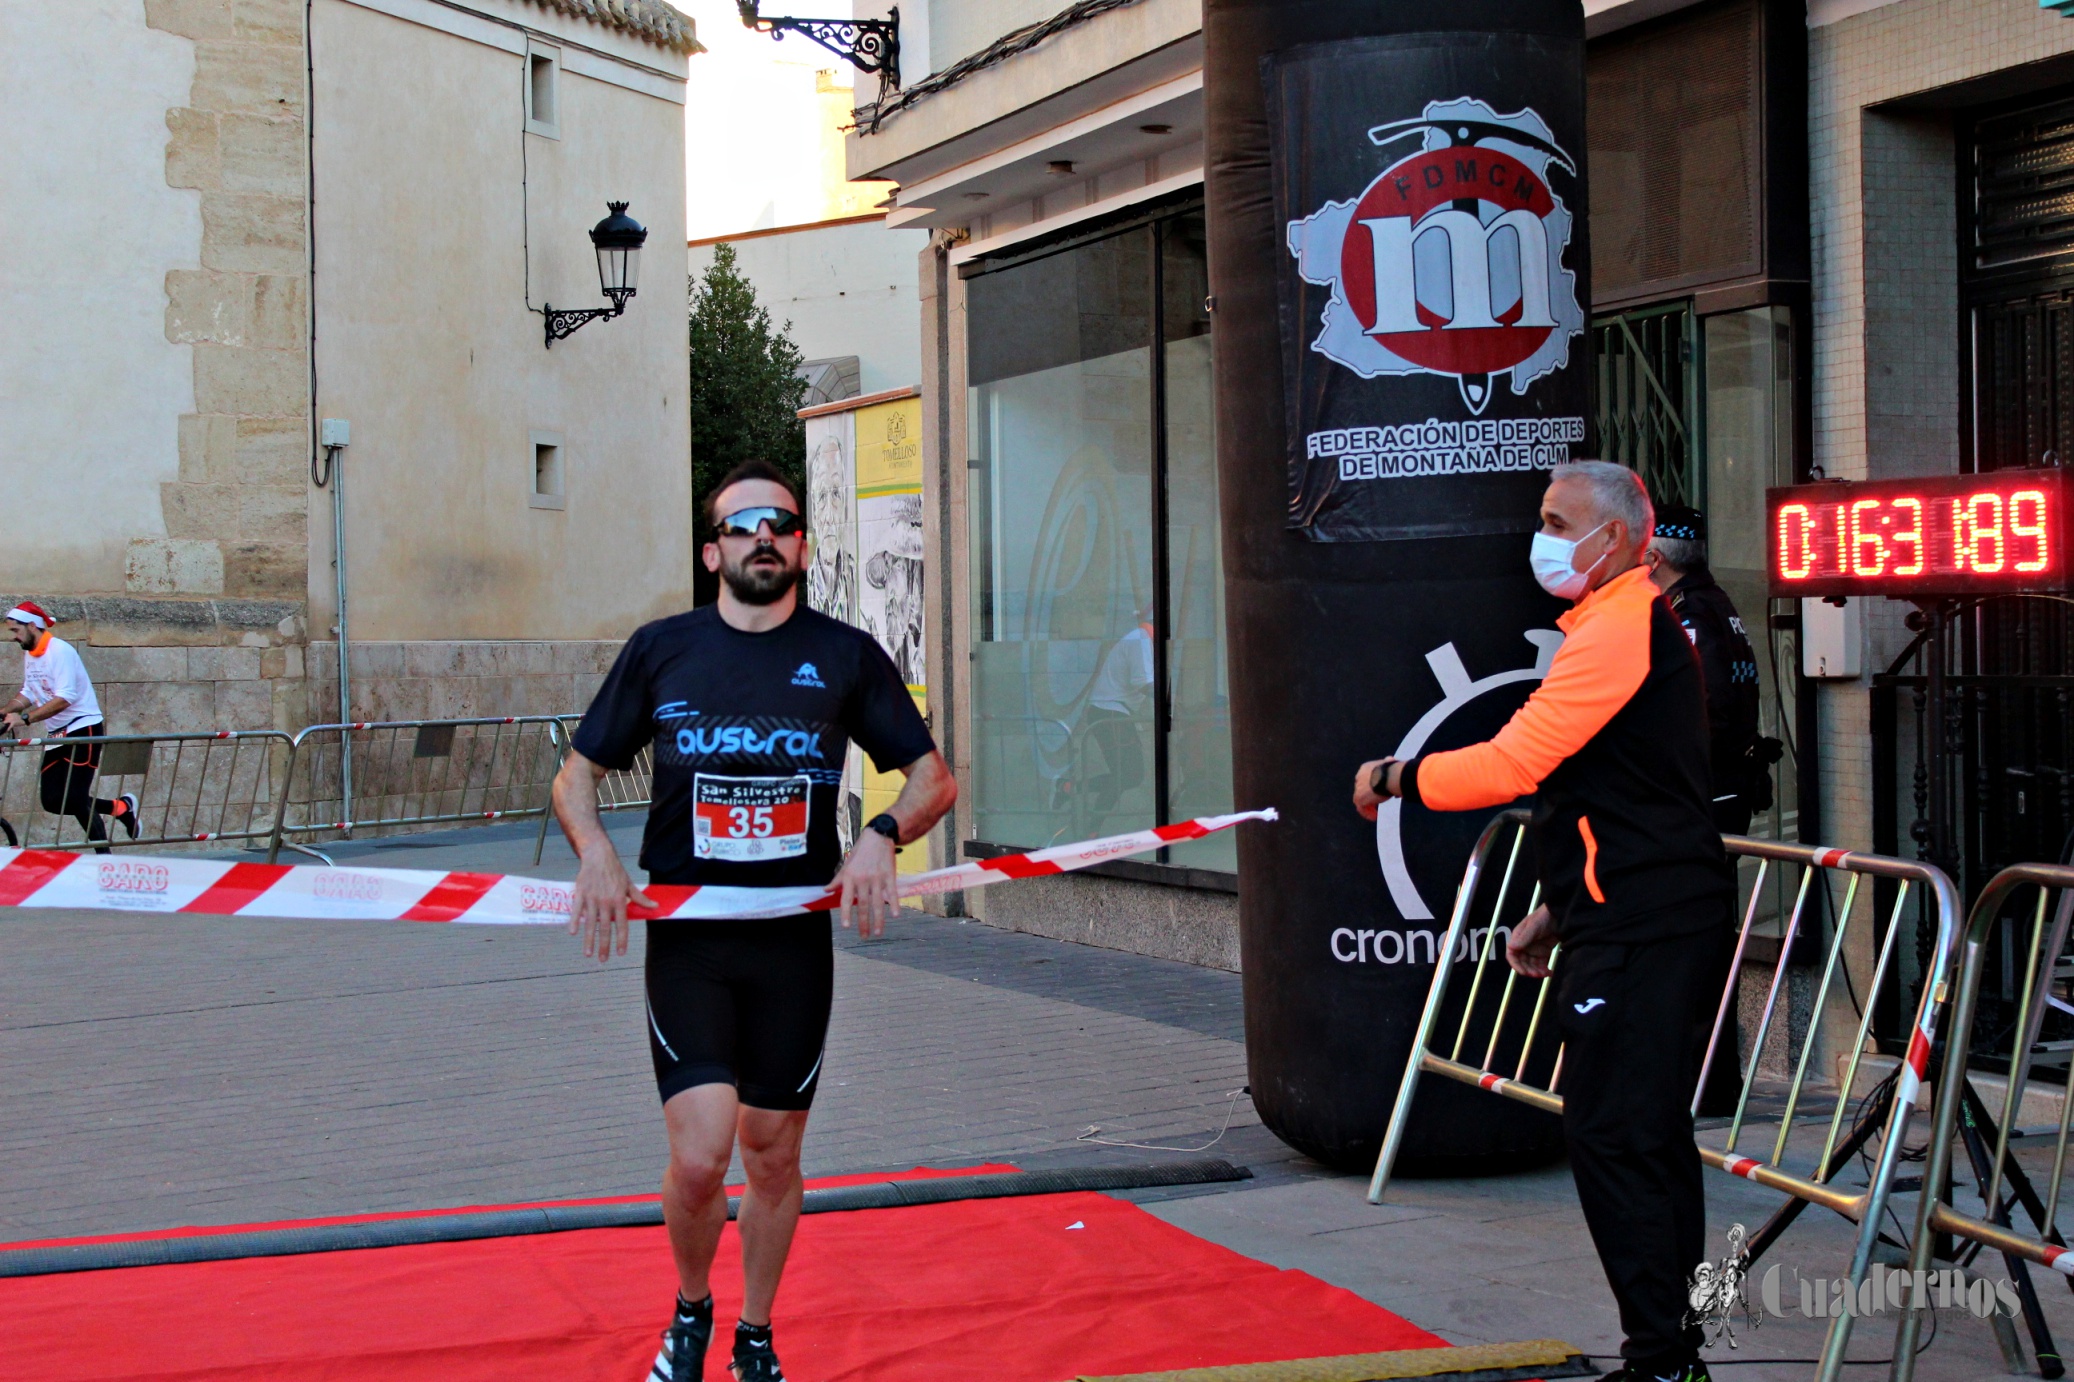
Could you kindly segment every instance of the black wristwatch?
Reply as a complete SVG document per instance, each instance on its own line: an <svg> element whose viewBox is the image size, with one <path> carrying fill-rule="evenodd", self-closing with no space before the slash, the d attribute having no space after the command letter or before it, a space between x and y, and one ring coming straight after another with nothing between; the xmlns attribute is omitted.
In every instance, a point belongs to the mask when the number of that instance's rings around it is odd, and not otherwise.
<svg viewBox="0 0 2074 1382"><path fill-rule="evenodd" d="M897 846L899 843L900 827L896 819L888 813L881 813L865 823L865 829L879 833Z"/></svg>
<svg viewBox="0 0 2074 1382"><path fill-rule="evenodd" d="M1391 765L1400 761L1392 758L1387 758L1376 765L1371 774L1370 786L1372 794L1378 797L1387 798L1393 795L1388 788L1388 771Z"/></svg>

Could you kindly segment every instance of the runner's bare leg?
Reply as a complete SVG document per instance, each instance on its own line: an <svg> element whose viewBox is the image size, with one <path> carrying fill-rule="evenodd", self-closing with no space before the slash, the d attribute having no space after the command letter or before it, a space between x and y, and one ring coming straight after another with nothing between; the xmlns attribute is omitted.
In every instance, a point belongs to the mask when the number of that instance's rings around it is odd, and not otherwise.
<svg viewBox="0 0 2074 1382"><path fill-rule="evenodd" d="M782 1111L743 1107L739 1122L739 1137L747 1184L737 1221L742 1240L745 1297L741 1318L751 1325L767 1325L802 1207L803 1185L800 1170L801 1145L809 1114L805 1111Z"/></svg>
<svg viewBox="0 0 2074 1382"><path fill-rule="evenodd" d="M732 1085L708 1084L680 1092L663 1106L672 1156L662 1185L665 1217L684 1298L696 1302L710 1291L710 1269L726 1219L725 1182L735 1142L739 1135L748 1186L739 1211L745 1294L741 1317L750 1324L767 1325L800 1212L803 1191L798 1160L808 1113L741 1107Z"/></svg>
<svg viewBox="0 0 2074 1382"><path fill-rule="evenodd" d="M732 1155L739 1107L733 1085L716 1083L696 1086L672 1097L663 1105L671 1155L661 1186L665 1220L684 1298L695 1303L709 1294L709 1272L727 1217L725 1183Z"/></svg>

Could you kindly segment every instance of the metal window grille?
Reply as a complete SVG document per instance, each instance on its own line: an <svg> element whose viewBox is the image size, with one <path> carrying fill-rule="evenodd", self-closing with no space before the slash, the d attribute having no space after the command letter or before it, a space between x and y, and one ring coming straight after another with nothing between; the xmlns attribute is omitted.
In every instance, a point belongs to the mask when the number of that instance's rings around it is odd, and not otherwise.
<svg viewBox="0 0 2074 1382"><path fill-rule="evenodd" d="M1623 464L1641 473L1656 504L1704 505L1699 428L1696 322L1688 303L1676 303L1597 318L1592 327L1595 404L1601 458Z"/></svg>

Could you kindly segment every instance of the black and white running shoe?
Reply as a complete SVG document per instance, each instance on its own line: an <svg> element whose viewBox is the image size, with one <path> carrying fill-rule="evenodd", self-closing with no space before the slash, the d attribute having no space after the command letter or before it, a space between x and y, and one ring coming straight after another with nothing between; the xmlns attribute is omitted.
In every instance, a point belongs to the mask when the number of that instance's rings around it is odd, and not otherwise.
<svg viewBox="0 0 2074 1382"><path fill-rule="evenodd" d="M663 1333L661 1348L651 1370L648 1382L702 1382L706 1355L712 1332L713 1301L710 1295L698 1304L686 1303L680 1295L671 1324Z"/></svg>
<svg viewBox="0 0 2074 1382"><path fill-rule="evenodd" d="M125 810L120 818L131 839L137 838L139 831L138 817L139 803L136 794L125 792L117 799L124 804Z"/></svg>
<svg viewBox="0 0 2074 1382"><path fill-rule="evenodd" d="M737 1322L733 1358L728 1371L739 1382L786 1382L774 1350L770 1325L757 1327Z"/></svg>

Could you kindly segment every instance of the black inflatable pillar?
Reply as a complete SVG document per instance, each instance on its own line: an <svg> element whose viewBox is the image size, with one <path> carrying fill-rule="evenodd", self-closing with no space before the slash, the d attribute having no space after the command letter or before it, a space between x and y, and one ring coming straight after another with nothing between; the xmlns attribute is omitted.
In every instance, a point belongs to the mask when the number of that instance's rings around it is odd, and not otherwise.
<svg viewBox="0 0 2074 1382"><path fill-rule="evenodd" d="M1379 834L1348 802L1357 764L1395 752L1453 747L1488 737L1529 693L1557 642L1557 605L1532 583L1525 558L1548 466L1588 452L1583 14L1578 0L1205 0L1207 196L1236 799L1282 809L1282 823L1240 837L1242 955L1252 1096L1266 1124L1290 1145L1336 1166L1366 1170L1381 1141L1461 869L1489 811L1445 815L1391 806ZM1412 1170L1497 1170L1555 1156L1560 1135L1554 1118L1447 1081L1426 1080L1401 1164Z"/></svg>

